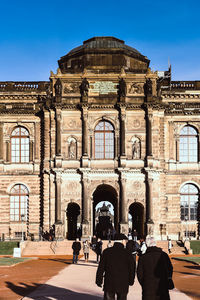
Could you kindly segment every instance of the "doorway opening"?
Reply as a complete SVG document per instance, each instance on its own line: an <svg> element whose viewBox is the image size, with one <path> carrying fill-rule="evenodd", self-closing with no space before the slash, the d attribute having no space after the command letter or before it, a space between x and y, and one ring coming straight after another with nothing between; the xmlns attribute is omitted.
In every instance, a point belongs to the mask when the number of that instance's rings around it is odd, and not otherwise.
<svg viewBox="0 0 200 300"><path fill-rule="evenodd" d="M69 240L73 240L78 237L79 237L80 225L81 227L80 220L80 208L78 204L74 203L69 203L67 209L67 214L68 228L67 237Z"/></svg>
<svg viewBox="0 0 200 300"><path fill-rule="evenodd" d="M93 232L96 236L101 238L102 239L113 239L115 234L117 230L118 232L118 217L117 198L117 194L115 189L111 186L105 184L101 184L103 185L98 186L93 194Z"/></svg>
<svg viewBox="0 0 200 300"><path fill-rule="evenodd" d="M139 239L144 236L144 207L141 203L135 202L129 206L129 213L128 217L129 223L129 231L132 232L134 231L132 230L136 230L138 235L137 234L138 239Z"/></svg>

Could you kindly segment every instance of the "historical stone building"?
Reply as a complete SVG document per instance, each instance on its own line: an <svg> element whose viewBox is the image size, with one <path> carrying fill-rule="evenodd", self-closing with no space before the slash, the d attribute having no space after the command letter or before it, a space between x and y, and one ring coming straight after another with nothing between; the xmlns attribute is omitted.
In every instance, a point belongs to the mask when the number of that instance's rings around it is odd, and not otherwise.
<svg viewBox="0 0 200 300"><path fill-rule="evenodd" d="M200 176L200 81L171 82L171 72L152 72L149 66L150 61L135 49L126 45L123 41L113 37L95 37L86 41L80 46L72 50L58 61L59 67L55 75L52 71L48 82L0 82L0 234L7 239L20 238L23 227L27 237L33 236L37 239L41 230L48 231L54 224L57 238L74 238L77 230L77 222L81 223L83 236L93 235L95 228L96 205L102 201L109 201L114 207L114 225L116 230L124 233L128 232L128 213L132 216L132 228L136 228L139 234L153 234L159 238L169 237L176 239L184 236L186 232L194 237L198 236Z"/></svg>

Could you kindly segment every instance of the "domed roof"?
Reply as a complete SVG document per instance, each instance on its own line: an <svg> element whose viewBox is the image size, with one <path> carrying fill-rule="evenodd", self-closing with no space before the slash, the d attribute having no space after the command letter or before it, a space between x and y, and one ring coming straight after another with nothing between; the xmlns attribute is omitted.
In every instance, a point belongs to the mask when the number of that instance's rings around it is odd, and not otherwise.
<svg viewBox="0 0 200 300"><path fill-rule="evenodd" d="M73 49L66 55L60 58L58 62L60 69L62 73L77 73L81 72L85 69L91 70L94 72L101 73L120 72L121 68L123 68L127 71L138 73L145 73L149 65L149 61L146 56L142 55L139 51L125 44L124 41L114 37L94 37L83 42L83 44Z"/></svg>
<svg viewBox="0 0 200 300"><path fill-rule="evenodd" d="M131 47L125 44L124 41L114 37L105 36L107 37L94 37L87 40L82 43L84 44L71 50L68 54L70 54L78 52L81 50L86 49L124 49L141 55L141 53L134 48Z"/></svg>

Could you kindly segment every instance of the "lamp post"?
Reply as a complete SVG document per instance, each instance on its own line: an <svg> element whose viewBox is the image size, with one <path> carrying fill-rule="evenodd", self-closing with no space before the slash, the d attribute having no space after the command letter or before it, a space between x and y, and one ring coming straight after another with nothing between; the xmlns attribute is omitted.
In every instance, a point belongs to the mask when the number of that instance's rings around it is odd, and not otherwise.
<svg viewBox="0 0 200 300"><path fill-rule="evenodd" d="M24 219L25 215L23 214L21 214L22 228L22 237L21 242L25 241L24 240L24 237L23 224Z"/></svg>
<svg viewBox="0 0 200 300"><path fill-rule="evenodd" d="M186 226L186 241L188 238L188 230L187 226L188 216L186 214L185 218Z"/></svg>

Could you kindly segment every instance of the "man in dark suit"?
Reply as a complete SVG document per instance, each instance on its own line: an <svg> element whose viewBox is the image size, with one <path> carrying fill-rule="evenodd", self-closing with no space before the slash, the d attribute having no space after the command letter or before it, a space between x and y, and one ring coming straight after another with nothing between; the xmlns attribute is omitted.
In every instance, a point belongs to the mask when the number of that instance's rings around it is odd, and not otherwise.
<svg viewBox="0 0 200 300"><path fill-rule="evenodd" d="M167 253L163 252L161 248L156 247L156 243L153 237L146 238L147 249L145 253L139 257L137 272L138 281L142 287L142 300L169 300L170 298L168 288L168 282L169 278L172 278L173 268L170 260Z"/></svg>
<svg viewBox="0 0 200 300"><path fill-rule="evenodd" d="M125 244L126 236L122 234L115 234L115 241L113 247L108 248L104 250L97 270L96 279L96 284L101 288L103 281L104 277L104 288L103 286L104 294L104 300L114 300L117 294L117 300L126 300L129 288L129 285L133 285L135 276L135 262L133 256L124 248Z"/></svg>
<svg viewBox="0 0 200 300"><path fill-rule="evenodd" d="M76 242L75 240L72 245L73 253L73 264L76 263L77 265L78 257L81 247L81 244L78 238L76 238Z"/></svg>

